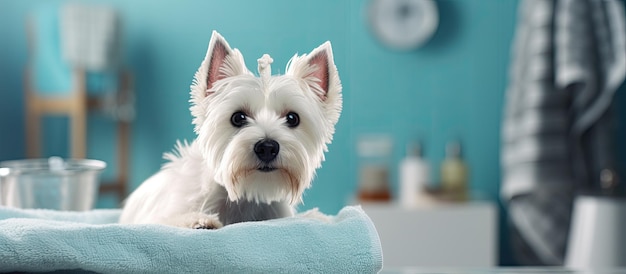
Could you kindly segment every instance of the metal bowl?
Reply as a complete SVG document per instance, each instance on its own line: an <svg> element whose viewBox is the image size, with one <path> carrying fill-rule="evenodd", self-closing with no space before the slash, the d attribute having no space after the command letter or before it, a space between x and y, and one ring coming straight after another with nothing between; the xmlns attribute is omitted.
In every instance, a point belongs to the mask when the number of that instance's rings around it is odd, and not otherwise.
<svg viewBox="0 0 626 274"><path fill-rule="evenodd" d="M97 160L81 159L69 159L65 160L59 157L52 157L48 159L31 159L0 162L0 205L21 208L38 208L73 211L84 211L92 209L98 194L99 176L106 166L105 162Z"/></svg>

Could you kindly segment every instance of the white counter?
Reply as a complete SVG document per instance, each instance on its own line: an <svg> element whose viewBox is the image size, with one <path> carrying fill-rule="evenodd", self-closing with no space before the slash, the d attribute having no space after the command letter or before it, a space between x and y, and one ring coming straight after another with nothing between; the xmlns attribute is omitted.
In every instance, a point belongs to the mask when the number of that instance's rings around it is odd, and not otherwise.
<svg viewBox="0 0 626 274"><path fill-rule="evenodd" d="M374 223L381 239L385 269L400 267L492 267L497 265L498 239L497 205L491 202L479 201L481 202L451 203L406 208L393 204L362 204L363 209L370 217Z"/></svg>

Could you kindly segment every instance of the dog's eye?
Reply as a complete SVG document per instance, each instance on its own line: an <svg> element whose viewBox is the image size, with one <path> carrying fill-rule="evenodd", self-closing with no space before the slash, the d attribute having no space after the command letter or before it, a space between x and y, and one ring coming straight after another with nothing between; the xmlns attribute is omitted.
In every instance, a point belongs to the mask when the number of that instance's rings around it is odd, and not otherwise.
<svg viewBox="0 0 626 274"><path fill-rule="evenodd" d="M247 117L245 113L241 111L236 111L231 117L231 124L235 127L241 127L247 124Z"/></svg>
<svg viewBox="0 0 626 274"><path fill-rule="evenodd" d="M292 127L291 128L298 126L300 122L299 116L297 113L293 112L289 112L286 116L286 120L288 127Z"/></svg>

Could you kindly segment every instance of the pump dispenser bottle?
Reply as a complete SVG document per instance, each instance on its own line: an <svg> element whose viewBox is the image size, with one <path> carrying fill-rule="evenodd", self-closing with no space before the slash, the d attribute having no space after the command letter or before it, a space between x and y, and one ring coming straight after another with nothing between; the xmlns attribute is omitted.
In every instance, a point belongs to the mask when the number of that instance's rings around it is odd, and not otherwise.
<svg viewBox="0 0 626 274"><path fill-rule="evenodd" d="M446 149L446 156L441 166L441 184L446 197L455 201L464 201L468 199L468 189L467 185L468 177L468 169L465 162L462 157L461 143L457 141L452 141L447 144Z"/></svg>
<svg viewBox="0 0 626 274"><path fill-rule="evenodd" d="M400 203L406 207L413 207L417 204L420 195L428 185L430 168L428 162L423 158L421 145L417 142L413 142L407 145L406 157L401 160L399 169L400 189Z"/></svg>

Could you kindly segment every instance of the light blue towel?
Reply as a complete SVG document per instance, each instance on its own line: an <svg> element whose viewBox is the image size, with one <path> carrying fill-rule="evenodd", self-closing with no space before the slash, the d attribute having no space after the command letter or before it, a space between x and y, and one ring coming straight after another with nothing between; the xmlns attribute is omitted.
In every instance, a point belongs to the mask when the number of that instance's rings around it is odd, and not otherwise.
<svg viewBox="0 0 626 274"><path fill-rule="evenodd" d="M73 78L71 66L63 59L61 52L61 47L59 23L59 12L58 5L50 3L40 4L32 13L29 24L32 29L33 41L33 55L31 59L33 84L37 92L41 95L50 95L54 96L70 94L72 87Z"/></svg>
<svg viewBox="0 0 626 274"><path fill-rule="evenodd" d="M88 212L64 212L44 210L22 210L0 207L0 272L21 271L85 270L106 273L187 273L191 272L214 273L377 273L382 267L382 252L379 237L372 222L360 207L344 207L329 223L301 217L294 217L258 222L238 223L215 230L198 230L178 228L160 225L138 225L116 224L120 210L95 210Z"/></svg>

